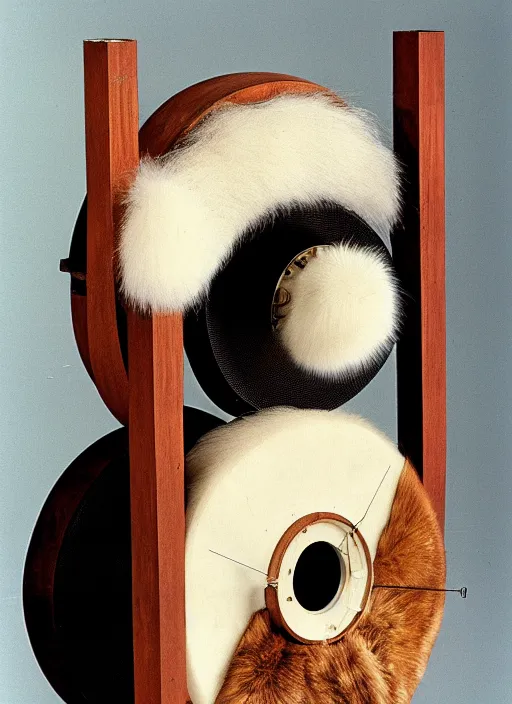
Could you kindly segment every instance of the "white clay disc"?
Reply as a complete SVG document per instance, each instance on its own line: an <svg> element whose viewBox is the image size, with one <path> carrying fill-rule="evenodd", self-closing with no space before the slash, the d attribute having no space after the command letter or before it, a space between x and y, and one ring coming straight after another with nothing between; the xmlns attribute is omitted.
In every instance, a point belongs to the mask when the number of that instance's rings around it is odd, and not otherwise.
<svg viewBox="0 0 512 704"><path fill-rule="evenodd" d="M381 533L387 523L404 460L394 444L360 417L337 412L287 409L270 409L233 422L207 435L187 456L187 476L189 499L187 511L186 577L187 655L189 693L194 704L214 704L234 652L252 614L265 606L264 593L269 562L281 537L296 520L311 513L322 512L338 514L355 524L363 517L381 481L381 486L360 528L373 561Z"/></svg>

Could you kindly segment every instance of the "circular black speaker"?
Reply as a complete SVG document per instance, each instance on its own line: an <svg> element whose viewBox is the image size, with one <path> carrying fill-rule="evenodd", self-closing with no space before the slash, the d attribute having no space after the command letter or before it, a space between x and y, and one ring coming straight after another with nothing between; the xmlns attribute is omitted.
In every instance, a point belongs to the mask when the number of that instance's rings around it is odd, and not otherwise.
<svg viewBox="0 0 512 704"><path fill-rule="evenodd" d="M299 366L286 350L272 324L272 303L279 280L291 261L302 252L320 246L341 244L372 252L383 261L387 269L393 271L391 256L381 238L358 216L340 206L327 203L318 207L295 207L265 223L247 237L217 275L212 283L208 297L201 309L187 315L185 326L185 347L194 372L204 390L216 404L227 412L236 415L250 410L280 405L331 410L343 404L364 388L380 369L391 352L395 340L383 340L379 351L360 365L333 377L322 376Z"/></svg>
<svg viewBox="0 0 512 704"><path fill-rule="evenodd" d="M341 244L375 253L396 279L390 253L379 235L357 215L336 204L325 203L314 207L294 207L259 225L241 239L241 243L213 280L207 299L202 306L188 313L185 319L185 349L195 375L204 391L214 403L228 413L235 416L257 409L279 405L331 410L345 403L358 393L373 379L388 357L395 339L382 340L379 350L361 364L333 377L326 377L302 368L292 359L272 325L272 304L277 284L286 268L297 255L314 247ZM70 267L77 271L86 271L86 201L84 201L76 222L70 250ZM127 364L126 314L120 302L117 306L117 321L122 353ZM71 279L75 292L86 295L86 281Z"/></svg>

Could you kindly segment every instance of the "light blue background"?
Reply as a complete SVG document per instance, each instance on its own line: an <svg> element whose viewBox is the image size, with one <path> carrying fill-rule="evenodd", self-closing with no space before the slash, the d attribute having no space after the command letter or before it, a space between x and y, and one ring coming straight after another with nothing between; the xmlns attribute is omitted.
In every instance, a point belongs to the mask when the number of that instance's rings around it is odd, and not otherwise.
<svg viewBox="0 0 512 704"><path fill-rule="evenodd" d="M25 634L20 596L23 563L30 534L41 506L60 473L88 445L117 425L100 401L79 360L72 335L68 299L69 279L58 271L59 258L66 256L73 223L85 190L82 72L82 39L106 36L138 38L141 118L145 118L170 95L192 83L220 73L249 70L268 70L295 74L331 86L378 114L386 127L391 126L391 34L394 29L445 29L447 54L447 280L448 342L448 480L446 537L450 586L470 588L468 601L449 596L443 628L425 678L415 697L415 704L508 704L512 701L511 572L510 553L512 458L510 347L512 336L510 198L511 169L510 4L505 0L370 0L247 0L243 3L224 0L105 0L4 0L0 3L1 109L0 369L0 704L54 704L59 701L38 669ZM395 435L393 359L352 406ZM188 403L210 407L188 374L186 392Z"/></svg>

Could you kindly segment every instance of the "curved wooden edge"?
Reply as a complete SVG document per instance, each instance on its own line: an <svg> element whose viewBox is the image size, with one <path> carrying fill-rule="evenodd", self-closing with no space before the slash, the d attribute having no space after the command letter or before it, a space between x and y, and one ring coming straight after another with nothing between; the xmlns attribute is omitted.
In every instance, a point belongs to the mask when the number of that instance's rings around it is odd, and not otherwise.
<svg viewBox="0 0 512 704"><path fill-rule="evenodd" d="M87 320L87 299L85 295L75 293L71 289L71 313L74 336L81 359L92 381L94 382L94 377L89 352L89 346Z"/></svg>
<svg viewBox="0 0 512 704"><path fill-rule="evenodd" d="M28 635L36 658L41 668L58 694L66 700L69 685L63 665L65 655L59 647L54 621L53 594L55 571L61 545L70 522L89 488L111 462L128 452L128 438L126 429L120 428L108 434L83 451L65 470L51 491L40 513L32 534L25 562L23 581L23 608Z"/></svg>
<svg viewBox="0 0 512 704"><path fill-rule="evenodd" d="M166 152L202 119L213 110L228 102L247 104L263 101L284 93L326 92L331 93L327 88L306 80L285 74L266 72L249 72L223 75L200 82L181 91L166 101L149 117L140 130L139 139L141 156L156 157Z"/></svg>
<svg viewBox="0 0 512 704"><path fill-rule="evenodd" d="M28 635L38 663L51 685L66 702L77 702L77 690L72 679L74 675L67 665L67 656L54 623L54 598L55 572L62 545L70 525L87 493L108 466L122 459L128 466L128 432L126 428L120 428L101 438L82 452L63 472L50 492L41 510L32 534L26 558L23 579L23 605ZM184 450L190 449L203 434L225 423L214 416L193 408L183 407L185 433Z"/></svg>
<svg viewBox="0 0 512 704"><path fill-rule="evenodd" d="M128 420L128 379L119 343L116 312L115 259L116 202L120 193L124 191L131 174L138 165L137 45L135 41L85 41L84 45L85 111L87 183L87 269L86 276L87 298L87 339L88 351L81 356L89 360L95 385L108 408L121 423L126 424Z"/></svg>
<svg viewBox="0 0 512 704"><path fill-rule="evenodd" d="M218 78L190 88L165 103L140 130L139 150L137 144L136 48L134 43L87 42L85 46L86 80L86 133L88 176L86 306L74 306L77 341L84 349L82 356L106 405L122 423L130 422L130 463L132 526L132 565L136 702L178 702L187 700L185 654L183 452L182 434L183 354L181 315L144 317L128 310L128 333L129 387L120 347L116 316L115 253L115 231L121 212L119 204L135 173L140 153L155 156L169 150L186 131L206 114L227 100L252 102L262 100L286 90L319 90L312 84L276 74L241 74Z"/></svg>
<svg viewBox="0 0 512 704"><path fill-rule="evenodd" d="M317 642L303 638L291 629L282 615L277 596L277 592L271 583L277 581L285 552L296 535L310 526L321 521L333 520L345 524L355 532L357 532L363 548L369 569L366 587L360 612L346 628L334 637L323 641L327 644L336 642L355 627L365 611L369 602L372 590L373 574L372 560L370 552L364 537L354 524L339 514L328 512L316 512L302 517L293 523L285 532L278 542L271 558L267 572L267 581L268 585L265 590L265 603L272 621L277 628L284 630L295 640L300 643L309 644Z"/></svg>
<svg viewBox="0 0 512 704"><path fill-rule="evenodd" d="M397 390L399 447L404 455L410 456L430 496L443 528L445 513L446 453L446 325L445 302L445 174L444 151L444 32L394 32L394 148L404 170L402 225L392 233L393 258L401 283L409 295L406 301L405 321L397 347Z"/></svg>

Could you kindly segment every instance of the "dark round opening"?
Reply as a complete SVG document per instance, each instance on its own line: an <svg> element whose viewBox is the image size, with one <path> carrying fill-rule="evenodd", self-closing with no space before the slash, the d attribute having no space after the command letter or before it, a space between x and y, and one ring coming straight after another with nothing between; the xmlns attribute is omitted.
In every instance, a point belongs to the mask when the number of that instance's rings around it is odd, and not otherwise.
<svg viewBox="0 0 512 704"><path fill-rule="evenodd" d="M293 587L296 599L305 610L312 611L320 611L327 607L337 594L341 583L342 575L342 563L337 549L329 543L324 541L320 541L310 544L301 554L295 568L293 579Z"/></svg>

